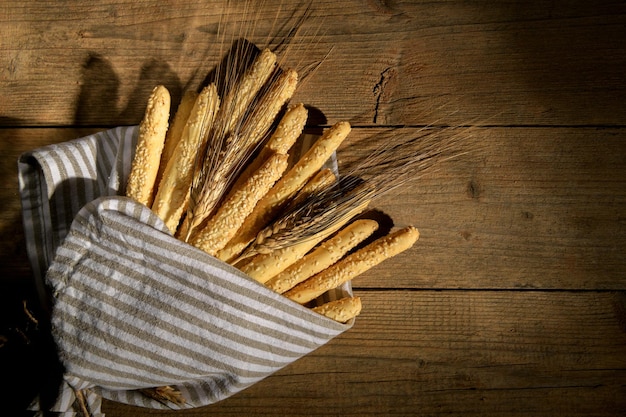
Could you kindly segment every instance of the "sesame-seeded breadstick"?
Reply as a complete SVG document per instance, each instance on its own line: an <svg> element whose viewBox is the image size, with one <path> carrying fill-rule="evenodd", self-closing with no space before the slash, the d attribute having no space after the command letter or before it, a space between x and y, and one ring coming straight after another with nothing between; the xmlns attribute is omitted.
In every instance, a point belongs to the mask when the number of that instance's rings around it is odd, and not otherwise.
<svg viewBox="0 0 626 417"><path fill-rule="evenodd" d="M153 89L148 101L144 117L139 127L137 143L126 188L126 195L149 207L153 200L156 176L158 172L160 159L163 148L169 121L170 105L171 97L166 87L159 85Z"/></svg>
<svg viewBox="0 0 626 417"><path fill-rule="evenodd" d="M188 200L193 173L193 167L197 151L201 144L206 138L206 132L212 124L219 106L219 99L215 85L211 84L202 90L197 98L184 129L182 137L166 167L153 204L152 209L166 224L171 233L175 233Z"/></svg>
<svg viewBox="0 0 626 417"><path fill-rule="evenodd" d="M230 193L228 197L203 229L190 243L211 255L213 255L227 243L236 232L257 203L280 177L287 167L288 161L288 156L284 154L274 154L269 157L266 162L237 189Z"/></svg>
<svg viewBox="0 0 626 417"><path fill-rule="evenodd" d="M348 135L351 129L349 122L339 122L326 130L305 154L281 179L256 206L254 210L244 223L233 240L217 254L218 258L227 262L233 262L256 237L256 236L296 194L312 176L316 174Z"/></svg>
<svg viewBox="0 0 626 417"><path fill-rule="evenodd" d="M286 154L291 148L302 132L306 123L308 112L302 103L298 103L289 107L281 119L276 128L266 143L262 152L268 154L271 152L282 153Z"/></svg>
<svg viewBox="0 0 626 417"><path fill-rule="evenodd" d="M339 261L334 265L312 277L283 294L292 300L301 304L305 304L331 289L336 288L385 260L410 248L419 238L419 233L416 228L409 226L378 239L365 247Z"/></svg>
<svg viewBox="0 0 626 417"><path fill-rule="evenodd" d="M288 112L289 116L286 121L292 128L290 132L285 133L285 123L281 122L276 130L281 130L284 132L277 135L276 131L261 150L259 154L245 169L238 177L228 194L224 199L228 199L233 192L242 188L244 183L266 162L277 154L288 156L287 153L300 134L302 128L306 120L306 109L302 105L301 108L304 112L304 119L300 110ZM279 102L281 107L288 96L278 97L274 96L273 100L276 106ZM300 129L292 125L302 122ZM285 93L291 95L293 91ZM187 222L183 222L183 226L186 226ZM285 137L289 135L292 137ZM282 129L279 128L283 125Z"/></svg>
<svg viewBox="0 0 626 417"><path fill-rule="evenodd" d="M229 148L224 155L225 165L236 166L238 162L246 161L267 134L281 109L291 97L295 90L298 76L294 70L281 71L277 76L269 80L269 85L255 104L250 113L246 118L240 132L237 135L237 145ZM287 154L286 150L279 146L279 153L269 149L254 160L239 174L232 188L236 189L267 160L269 156L276 153ZM228 179L228 175L223 175L224 181Z"/></svg>
<svg viewBox="0 0 626 417"><path fill-rule="evenodd" d="M157 176L156 182L157 186L160 182L168 162L171 158L181 138L188 119L198 96L197 92L193 90L188 90L183 96L166 135L164 147L161 155L161 159Z"/></svg>
<svg viewBox="0 0 626 417"><path fill-rule="evenodd" d="M312 310L336 321L342 323L344 323L357 316L361 312L362 306L360 297L346 297L341 299L329 302L316 307L313 307Z"/></svg>
<svg viewBox="0 0 626 417"><path fill-rule="evenodd" d="M378 228L378 224L375 220L363 219L355 221L339 231L336 235L324 242L316 249L265 283L266 286L277 292L282 294L305 280L329 267L342 258L345 254L367 238Z"/></svg>

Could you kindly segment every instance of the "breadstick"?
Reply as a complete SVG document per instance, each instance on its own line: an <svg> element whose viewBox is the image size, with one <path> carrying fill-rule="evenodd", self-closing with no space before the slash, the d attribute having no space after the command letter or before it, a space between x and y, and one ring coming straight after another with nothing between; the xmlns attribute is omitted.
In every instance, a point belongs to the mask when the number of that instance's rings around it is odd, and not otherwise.
<svg viewBox="0 0 626 417"><path fill-rule="evenodd" d="M211 255L213 255L228 242L236 232L257 203L280 177L287 167L288 156L284 154L272 154L264 164L243 183L241 187L231 192L229 196L199 234L190 242L195 246Z"/></svg>
<svg viewBox="0 0 626 417"><path fill-rule="evenodd" d="M298 284L329 267L343 257L346 253L371 235L378 227L378 223L373 220L364 219L362 220L357 220L339 231L337 235L324 242L316 249L265 283L266 286L281 294L289 290Z"/></svg>
<svg viewBox="0 0 626 417"><path fill-rule="evenodd" d="M279 123L265 145L262 153L268 154L271 152L282 153L286 154L291 148L300 135L301 135L306 123L308 115L308 111L302 103L298 103L289 107L281 119Z"/></svg>
<svg viewBox="0 0 626 417"><path fill-rule="evenodd" d="M166 87L159 85L153 89L148 101L144 117L140 124L136 148L131 167L126 188L126 195L147 206L151 205L154 194L155 182L159 167L160 159L168 127L171 97Z"/></svg>
<svg viewBox="0 0 626 417"><path fill-rule="evenodd" d="M242 188L243 184L265 163L276 154L286 155L290 147L283 138L271 140L263 147L260 154L248 165L244 171L239 174L237 179L231 187L231 191L224 199L229 198L233 191ZM283 105L288 96L284 95L282 96L274 94L270 98L278 112L278 107ZM289 77L284 77L286 78L278 84L283 84L281 89L280 85L279 90L292 90L290 91L283 91L290 96L293 92L292 87L285 88L285 83L290 83ZM292 145L300 133L294 132L295 137L292 140ZM300 116L297 112L290 117ZM306 109L305 111L305 120L306 118ZM270 119L265 121L269 123ZM188 224L185 221L184 225Z"/></svg>
<svg viewBox="0 0 626 417"><path fill-rule="evenodd" d="M168 162L171 158L182 136L184 128L198 96L197 92L193 90L187 90L183 96L166 135L164 147L161 155L161 159L157 176L156 184L160 183L164 172Z"/></svg>
<svg viewBox="0 0 626 417"><path fill-rule="evenodd" d="M217 255L218 258L227 262L231 262L237 258L250 242L254 240L259 231L263 229L315 173L319 171L323 165L347 136L351 129L349 122L339 122L328 129L324 133L305 154L281 179L256 206L254 210L244 223L233 240L226 245Z"/></svg>
<svg viewBox="0 0 626 417"><path fill-rule="evenodd" d="M180 141L166 167L153 204L152 209L165 223L171 232L175 233L188 200L192 180L194 160L198 149L206 138L205 134L213 121L219 105L219 99L215 85L211 84L204 88L197 98L185 127Z"/></svg>
<svg viewBox="0 0 626 417"><path fill-rule="evenodd" d="M238 156L237 160L252 154L269 130L276 117L280 110L291 96L295 90L297 82L297 73L291 69L280 73L278 76L272 79L266 92L261 95L261 99L256 102L252 111L245 121L241 131L237 133L237 138L238 144L231 153ZM231 188L239 188L243 182L263 164L274 151L270 150L248 165L247 169L240 173L235 183ZM279 152L285 155L286 152Z"/></svg>
<svg viewBox="0 0 626 417"><path fill-rule="evenodd" d="M278 125L266 143L251 163L247 166L233 186L233 188L239 187L251 173L257 170L268 158L273 153L287 154L303 130L306 122L308 112L302 103L290 107L285 113L281 119Z"/></svg>
<svg viewBox="0 0 626 417"><path fill-rule="evenodd" d="M378 239L365 247L341 260L334 265L312 277L283 294L292 300L301 304L305 304L331 289L336 288L385 260L410 248L419 238L419 233L416 228L410 226Z"/></svg>
<svg viewBox="0 0 626 417"><path fill-rule="evenodd" d="M240 270L263 284L299 260L318 244L341 228L353 218L365 210L370 202L366 202L360 206L353 209L342 219L332 227L293 245L283 248L274 250L268 253L255 255L251 260L240 265L236 265Z"/></svg>
<svg viewBox="0 0 626 417"><path fill-rule="evenodd" d="M338 322L344 323L357 316L361 312L362 306L360 297L346 297L341 299L322 304L321 306L313 307L312 310Z"/></svg>

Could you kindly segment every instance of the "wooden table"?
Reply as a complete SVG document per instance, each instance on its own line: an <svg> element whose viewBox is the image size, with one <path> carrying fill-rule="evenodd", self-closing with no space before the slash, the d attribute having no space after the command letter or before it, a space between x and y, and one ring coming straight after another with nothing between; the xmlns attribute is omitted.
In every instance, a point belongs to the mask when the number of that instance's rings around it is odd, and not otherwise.
<svg viewBox="0 0 626 417"><path fill-rule="evenodd" d="M346 119L355 127L339 158L360 156L357 140L389 126L404 130L406 136L425 125L475 125L469 138L474 153L442 164L439 169L375 203L398 226L418 226L422 237L413 249L365 273L352 284L365 306L353 329L256 385L220 403L183 413L150 411L107 401L102 406L107 416L296 415L390 415L611 416L626 415L626 41L626 3L618 1L515 1L511 2L343 1L320 0L312 3L309 19L284 56L283 64L303 67L332 52L293 97L315 109L308 123L315 128ZM232 37L243 34L258 45L272 47L305 9L290 1L245 9L243 2L112 0L101 2L24 0L0 5L0 165L4 180L0 187L0 271L2 275L4 320L11 326L13 301L28 297L30 272L24 247L15 161L22 152L118 125L133 125L141 121L148 93L158 82L167 85L178 99L185 88L197 88L221 56L218 28ZM23 373L12 373L12 400L22 393ZM25 365L35 381L42 373ZM255 25L242 25L242 18L255 20Z"/></svg>

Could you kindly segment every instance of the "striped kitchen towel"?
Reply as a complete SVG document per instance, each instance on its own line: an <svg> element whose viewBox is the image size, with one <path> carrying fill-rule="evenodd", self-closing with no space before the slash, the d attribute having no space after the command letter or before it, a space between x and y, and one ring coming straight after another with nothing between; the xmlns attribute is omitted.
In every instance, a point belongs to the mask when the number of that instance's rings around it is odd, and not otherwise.
<svg viewBox="0 0 626 417"><path fill-rule="evenodd" d="M334 322L273 292L230 266L174 238L160 219L146 207L120 195L124 189L136 141L137 127L121 127L79 139L38 149L21 156L18 167L28 253L35 275L51 308L51 330L64 371L64 388L51 410L68 416L87 407L93 415L100 415L100 397L133 405L161 409L191 408L211 404L244 389L327 342L352 326ZM186 401L182 403L156 400L144 394L144 388L169 385L181 392ZM348 284L327 297L334 298L351 294Z"/></svg>

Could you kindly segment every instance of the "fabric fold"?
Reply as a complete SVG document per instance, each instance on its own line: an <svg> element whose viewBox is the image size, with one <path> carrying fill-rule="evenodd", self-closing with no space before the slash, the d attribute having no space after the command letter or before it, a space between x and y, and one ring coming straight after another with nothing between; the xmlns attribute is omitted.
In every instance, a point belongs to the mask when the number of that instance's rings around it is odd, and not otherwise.
<svg viewBox="0 0 626 417"><path fill-rule="evenodd" d="M46 276L53 293L52 329L67 376L84 388L99 388L105 397L111 391L130 391L165 385L195 389L197 385L221 387L208 395L196 394L197 400L187 402L186 407L200 406L226 397L260 380L320 346L348 328L319 315L273 292L235 269L171 236L163 223L147 208L125 197L103 197L87 204L77 215ZM164 408L162 403L151 399L150 407Z"/></svg>

